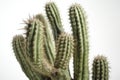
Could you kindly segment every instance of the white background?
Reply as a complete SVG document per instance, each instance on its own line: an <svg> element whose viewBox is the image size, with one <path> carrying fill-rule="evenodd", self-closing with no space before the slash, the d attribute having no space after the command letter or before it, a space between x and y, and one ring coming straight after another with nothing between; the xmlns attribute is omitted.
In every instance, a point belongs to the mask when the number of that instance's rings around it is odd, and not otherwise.
<svg viewBox="0 0 120 80"><path fill-rule="evenodd" d="M120 34L120 0L52 0L53 1L55 1L59 8L61 15L63 24L67 33L71 31L70 26L68 19L68 9L70 5L76 2L82 5L82 6L85 10L88 17L87 22L88 20L88 25L89 29L88 30L89 34L90 46L90 67L92 63L91 62L93 59L97 54L101 54L107 56L108 58L110 69L110 80L120 80ZM14 55L12 48L12 44L11 44L13 36L19 33L21 33L25 31L23 30L18 30L24 27L22 20L27 19L31 14L31 16L36 14L41 13L45 14L44 6L46 2L47 2L51 1L51 0L0 0L0 80L28 80L28 79L22 71Z"/></svg>

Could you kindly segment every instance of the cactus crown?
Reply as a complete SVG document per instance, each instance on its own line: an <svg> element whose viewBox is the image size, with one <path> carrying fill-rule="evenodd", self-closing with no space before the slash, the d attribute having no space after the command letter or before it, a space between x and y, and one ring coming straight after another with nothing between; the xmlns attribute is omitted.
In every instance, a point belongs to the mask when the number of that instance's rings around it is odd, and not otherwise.
<svg viewBox="0 0 120 80"><path fill-rule="evenodd" d="M50 2L46 4L45 8L46 14L50 24L48 27L48 23L42 14L38 14L32 18L31 18L26 21L25 20L26 25L25 30L26 28L26 35L24 38L22 35L18 35L14 37L12 42L13 46L13 48L16 58L20 64L22 69L26 75L30 80L89 80L89 65L88 61L89 51L89 46L87 30L86 18L84 14L84 12L82 8L79 4L75 4L70 7L69 9L69 13L70 21L73 33L74 34L69 34L64 31L61 20L59 11L57 7L54 2ZM93 64L93 69L92 74L93 72L92 80L108 80L108 63L105 57L103 56L98 56L94 59ZM74 77L72 78L70 74L69 66L69 62L71 57L71 55L73 55L74 73Z"/></svg>

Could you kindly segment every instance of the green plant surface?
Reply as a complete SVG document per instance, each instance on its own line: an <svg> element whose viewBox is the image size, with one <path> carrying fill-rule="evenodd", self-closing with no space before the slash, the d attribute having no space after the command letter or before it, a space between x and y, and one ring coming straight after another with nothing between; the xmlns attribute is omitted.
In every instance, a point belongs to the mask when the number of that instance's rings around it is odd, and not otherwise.
<svg viewBox="0 0 120 80"><path fill-rule="evenodd" d="M108 80L109 78L109 71L108 68L109 70L108 66L108 62L106 58L107 57L101 56L98 55L97 58L96 56L93 62L92 73L92 80Z"/></svg>
<svg viewBox="0 0 120 80"><path fill-rule="evenodd" d="M22 70L29 79L30 80L88 80L90 79L89 74L89 43L87 27L86 19L84 11L82 7L78 4L72 4L70 8L69 9L69 14L70 22L72 29L72 34L69 34L64 31L64 26L63 28L62 24L59 11L57 5L53 2L48 2L45 6L46 15L48 20L41 14L38 14L34 16L29 18L28 20L24 21L26 26L25 25L26 34L25 36L21 35L17 35L13 37L12 45L16 58L20 65L22 69ZM108 80L109 78L108 63L106 57L102 56L98 56L94 59L93 63L92 76L92 80ZM74 71L73 78L71 77L69 65L70 60L73 55L73 65Z"/></svg>
<svg viewBox="0 0 120 80"><path fill-rule="evenodd" d="M83 10L80 6L79 4L75 4L71 6L69 10L70 21L71 23L73 34L73 35L75 42L75 48L76 46L75 51L73 56L74 58L74 79L77 80L88 80L89 78L89 71L88 62L89 46L88 41L87 28L85 16Z"/></svg>

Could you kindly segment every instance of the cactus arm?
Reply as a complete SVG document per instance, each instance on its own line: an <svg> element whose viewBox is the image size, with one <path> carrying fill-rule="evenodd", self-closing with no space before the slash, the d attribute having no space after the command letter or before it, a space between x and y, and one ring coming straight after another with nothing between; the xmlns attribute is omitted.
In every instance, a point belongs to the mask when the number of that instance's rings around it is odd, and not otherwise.
<svg viewBox="0 0 120 80"><path fill-rule="evenodd" d="M26 41L27 47L26 48L28 55L30 52L31 56L30 58L32 59L30 60L36 63L38 63L36 62L41 63L39 62L41 59L40 53L41 54L43 55L44 51L43 47L44 49L44 42L43 44L44 38L43 39L44 35L44 30L43 26L39 25L42 24L39 20L38 22L38 19L32 18L34 19L28 20L32 22L28 23L31 25L27 27L27 29ZM40 43L42 43L41 45L40 47Z"/></svg>
<svg viewBox="0 0 120 80"><path fill-rule="evenodd" d="M64 80L62 79L66 80L70 80L71 78L70 73L69 75L68 65L69 67L69 62L71 55L73 52L73 39L71 35L65 33L61 33L63 34L59 35L59 37L56 43L56 50L57 52L55 61L54 66L55 68L59 69L62 75L63 76L58 75L60 76L56 79L59 79Z"/></svg>
<svg viewBox="0 0 120 80"><path fill-rule="evenodd" d="M49 79L47 78L52 77L50 76L52 72L54 72L54 69L51 73L47 73L49 72L45 70L49 70L48 67L52 67L45 62L47 61L42 61L46 63L43 63L42 69L40 69L40 67L36 64L32 62L31 61L29 56L27 56L26 52L25 48L26 50L25 45L25 43L23 44L22 40L23 42L22 38L23 40L23 36L18 36L14 38L13 41L13 47L17 60L19 60L19 63L22 63L21 65L22 67L22 69L25 73L27 77L31 80L40 80Z"/></svg>
<svg viewBox="0 0 120 80"><path fill-rule="evenodd" d="M73 41L72 36L69 35L65 33L62 33L59 37L56 44L57 44L56 47L57 52L54 66L56 67L54 68L59 68L64 69L68 68L68 64L72 53L73 51Z"/></svg>
<svg viewBox="0 0 120 80"><path fill-rule="evenodd" d="M102 56L99 56L95 57L95 58L93 62L92 73L92 80L108 80L109 79L109 75L108 64L106 57Z"/></svg>
<svg viewBox="0 0 120 80"><path fill-rule="evenodd" d="M57 38L59 35L60 34L65 31L63 30L65 29L63 29L61 21L59 12L57 6L54 4L56 3L50 2L46 4L45 8L47 16L52 28L53 36L54 34L54 39L57 40Z"/></svg>
<svg viewBox="0 0 120 80"><path fill-rule="evenodd" d="M35 25L36 23L35 29L35 33L33 43L33 58L35 63L40 63L41 66L42 57L44 54L44 27L40 24L43 24L37 20L34 22L36 22Z"/></svg>
<svg viewBox="0 0 120 80"><path fill-rule="evenodd" d="M85 20L86 16L85 18L84 13L82 10L82 9L79 8L80 6L78 5L79 6L78 9L78 12L82 12L78 15L81 16L81 20L81 24L83 35L83 43L84 49L83 62L83 80L89 80L89 69L88 58L89 54L88 56L89 52L89 45L88 38L87 29L86 18ZM82 16L80 15L84 15ZM83 25L82 26L82 24L83 24Z"/></svg>
<svg viewBox="0 0 120 80"><path fill-rule="evenodd" d="M50 77L51 73L55 71L52 66L52 65L49 64L47 58L46 60L46 55L44 53L44 48L43 50L44 44L43 40L44 42L44 29L43 31L44 28L42 24L39 20L35 19L33 20L34 26L35 28L33 32L34 32L32 43L32 46L26 45L26 47L24 48L27 48L23 50L25 50L24 52L26 53L21 53L23 56L25 60L30 66L34 71L40 75L42 75ZM33 48L32 56L33 54L32 59L28 56L29 52L27 49L30 49L29 48L29 47Z"/></svg>
<svg viewBox="0 0 120 80"><path fill-rule="evenodd" d="M43 79L41 75L39 75L31 69L30 65L28 63L22 54L26 54L24 48L25 50L25 41L23 37L24 36L19 35L17 37L16 35L13 39L13 43L12 41L13 47L13 49L15 53L16 57L22 68L22 69L28 78L34 80L42 80Z"/></svg>
<svg viewBox="0 0 120 80"><path fill-rule="evenodd" d="M50 63L53 64L54 64L55 54L56 54L55 51L55 44L53 40L55 40L53 38L53 34L51 34L49 26L48 27L47 22L42 14L38 14L37 16L36 14L36 19L40 19L38 20L42 22L44 27L45 27L45 52Z"/></svg>
<svg viewBox="0 0 120 80"><path fill-rule="evenodd" d="M33 67L34 68L41 74L48 76L50 76L53 71L52 70L53 68L51 64L49 63L47 58L46 57L45 51L44 48L45 44L44 43L44 36L45 38L44 28L43 24L37 19L34 19L33 23L34 21L35 23L35 33L33 37L34 38L32 42L33 44L33 59L32 63Z"/></svg>
<svg viewBox="0 0 120 80"><path fill-rule="evenodd" d="M79 5L77 4L73 5L72 5L69 10L69 14L72 28L73 34L75 41L75 47L76 47L74 55L74 79L77 80L89 80L89 76L88 63L88 52L89 54L88 49L88 40L87 31L85 18L83 12L83 11Z"/></svg>
<svg viewBox="0 0 120 80"><path fill-rule="evenodd" d="M33 47L32 49L33 45L33 42L32 44L34 37L33 37L35 33L35 25L36 27L35 21L34 23L32 18L31 18L27 21L25 21L27 25L25 29L26 29L26 43L27 41L26 45L28 46L27 49L29 56L30 54L31 60L33 57Z"/></svg>

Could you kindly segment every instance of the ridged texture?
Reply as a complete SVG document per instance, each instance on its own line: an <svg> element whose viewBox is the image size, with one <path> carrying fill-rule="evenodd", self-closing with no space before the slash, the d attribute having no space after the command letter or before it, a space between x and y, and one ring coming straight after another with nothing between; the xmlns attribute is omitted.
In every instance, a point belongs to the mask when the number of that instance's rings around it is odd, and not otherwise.
<svg viewBox="0 0 120 80"><path fill-rule="evenodd" d="M95 57L95 58L93 62L92 75L92 80L108 80L109 78L109 73L108 62L106 58L107 57L102 56L99 56Z"/></svg>
<svg viewBox="0 0 120 80"><path fill-rule="evenodd" d="M56 3L50 2L46 4L45 8L47 16L52 28L53 36L54 34L54 39L57 40L57 38L59 35L60 34L63 32L64 32L62 25L60 16L57 6L54 4Z"/></svg>
<svg viewBox="0 0 120 80"><path fill-rule="evenodd" d="M28 78L32 80L42 80L45 78L41 78L43 77L39 75L33 70L32 70L30 66L26 60L24 53L25 54L26 54L25 45L25 40L23 36L21 35L16 36L14 37L12 42L13 44L13 48L16 58L20 64L22 68L22 69Z"/></svg>
<svg viewBox="0 0 120 80"><path fill-rule="evenodd" d="M54 68L68 69L68 66L71 55L73 52L73 39L71 35L64 33L62 33L59 37L57 41L56 48L57 49L57 53L54 66L56 67Z"/></svg>
<svg viewBox="0 0 120 80"><path fill-rule="evenodd" d="M47 24L47 22L42 14L38 14L35 16L31 17L26 21L24 21L26 25L25 30L26 28L26 34L24 38L22 35L15 36L12 41L14 53L24 72L29 79L30 80L89 80L89 69L88 64L89 46L88 37L86 23L86 18L83 10L79 4L75 4L70 7L69 10L69 16L73 34L69 34L65 33L62 25L59 12L57 7L54 2L50 2L45 5L45 9L47 16L50 25ZM108 63L105 57L103 56L98 56L93 60L93 65L92 80L108 80L108 74L109 76L108 67ZM74 76L73 79L70 75L69 67L69 63L71 56L72 54L73 56L74 72Z"/></svg>
<svg viewBox="0 0 120 80"><path fill-rule="evenodd" d="M88 59L89 50L88 41L88 37L87 32L86 21L85 16L83 12L83 10L79 4L75 4L71 6L69 10L70 21L71 23L73 34L75 41L75 50L73 58L74 56L74 80L89 80L89 74Z"/></svg>
<svg viewBox="0 0 120 80"><path fill-rule="evenodd" d="M50 62L53 66L55 57L56 54L55 51L55 42L54 44L53 39L54 41L52 33L50 32L50 28L47 24L47 22L42 14L39 14L35 16L37 17L35 18L40 19L38 20L42 22L44 27L46 28L44 28L45 30L45 39L44 37L45 42L44 40L45 46L45 51L48 61L49 59L49 64Z"/></svg>
<svg viewBox="0 0 120 80"><path fill-rule="evenodd" d="M31 51L32 56L31 59L32 57L31 62L32 60L33 66L37 69L39 69L39 72L43 75L51 76L50 75L52 71L52 65L49 63L45 53L45 42L44 44L45 38L45 29L44 31L45 28L43 24L41 24L43 23L39 21L39 19L34 18L33 20L32 27L33 27L35 28L31 28L29 32L29 35L27 35L31 37L28 37L28 42L27 40L28 44L31 43L32 46L28 45L27 47L27 51L29 51L26 53L29 53L30 51L29 50L32 49L32 53ZM31 42L29 42L30 40Z"/></svg>
<svg viewBox="0 0 120 80"><path fill-rule="evenodd" d="M40 64L41 67L41 63L43 62L41 62L45 51L44 50L44 34L45 36L44 31L44 27L40 21L36 20L35 21L34 25L35 29L35 33L33 37L33 61L36 63Z"/></svg>
<svg viewBox="0 0 120 80"><path fill-rule="evenodd" d="M31 26L26 27L27 29L26 41L25 45L26 43L25 51L23 51L27 54L23 56L25 57L23 58L27 59L28 64L27 62L26 66L27 65L29 64L36 73L39 73L38 77L39 76L41 78L44 76L49 76L50 78L51 72L55 72L52 70L54 70L52 66L48 61L46 57L45 50L44 51L45 46L44 42L45 32L43 24L38 20L39 19L34 18L32 19L30 20L32 21L28 20L31 22L30 25ZM44 79L46 79L45 77ZM29 26L29 23L28 24Z"/></svg>
<svg viewBox="0 0 120 80"><path fill-rule="evenodd" d="M57 40L59 35L64 32L64 31L61 20L60 16L59 11L55 3L54 2L50 2L46 4L45 7L46 14L49 22L51 26L52 32L54 37L55 43L56 41ZM68 79L64 78L62 79L62 77L64 76L60 77L59 77L61 80L65 79L65 80L69 80L70 78L69 70L65 70L65 71L61 73L66 73L64 74L67 78ZM56 54L57 54L57 53L56 52ZM57 79L58 80L58 78Z"/></svg>

